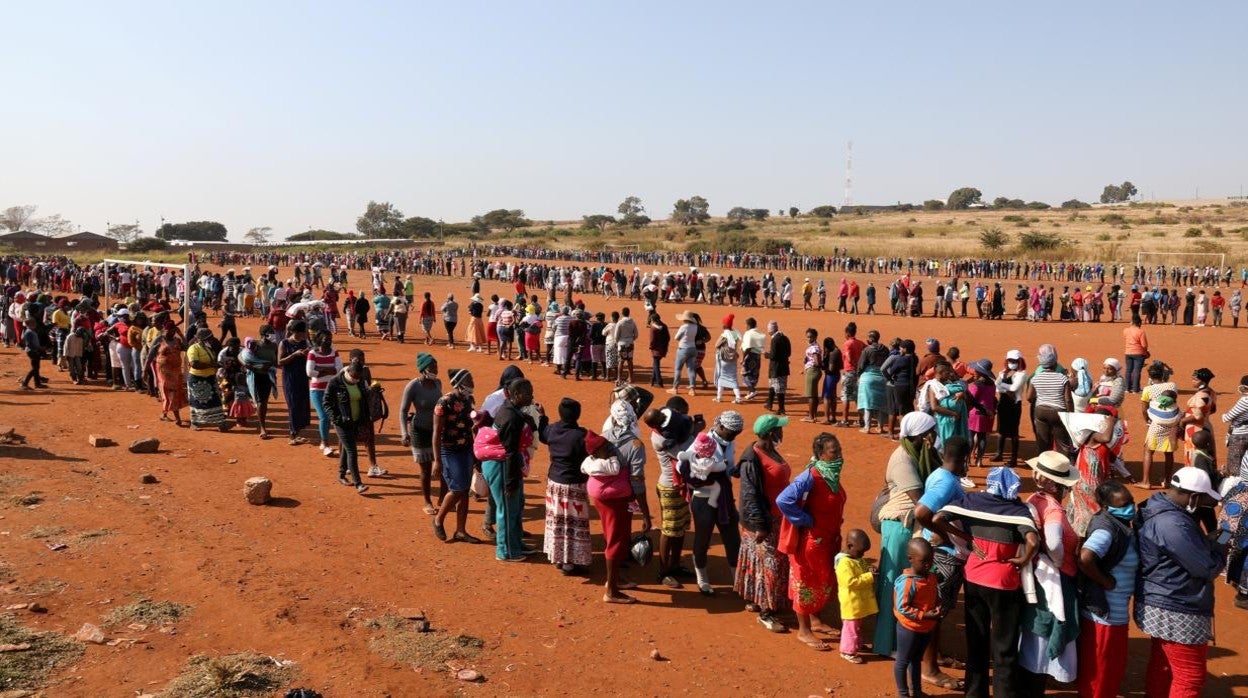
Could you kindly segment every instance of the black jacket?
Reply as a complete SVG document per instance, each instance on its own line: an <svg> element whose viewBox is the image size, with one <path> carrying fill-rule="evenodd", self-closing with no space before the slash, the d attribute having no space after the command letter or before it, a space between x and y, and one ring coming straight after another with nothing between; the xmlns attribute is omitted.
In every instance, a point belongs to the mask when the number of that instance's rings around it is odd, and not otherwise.
<svg viewBox="0 0 1248 698"><path fill-rule="evenodd" d="M739 507L740 522L743 527L752 532L771 532L773 526L777 524L771 514L772 502L768 501L764 486L764 474L755 450L757 441L748 447L738 463L738 469L741 480Z"/></svg>
<svg viewBox="0 0 1248 698"><path fill-rule="evenodd" d="M372 307L371 302L362 295L355 300L354 314L361 322L367 319L367 317Z"/></svg>
<svg viewBox="0 0 1248 698"><path fill-rule="evenodd" d="M788 338L783 333L778 331L771 337L768 355L769 360L768 373L769 378L787 377L790 373L791 344Z"/></svg>
<svg viewBox="0 0 1248 698"><path fill-rule="evenodd" d="M580 467L586 456L585 445L586 430L578 425L562 421L551 423L540 431L540 440L547 445L551 462L548 472L548 479L553 482L566 485L577 484L585 484L589 477L581 472Z"/></svg>
<svg viewBox="0 0 1248 698"><path fill-rule="evenodd" d="M540 427L535 423L508 399L494 417L493 425L497 432L500 441L507 454L507 464L504 487L509 490L519 488L523 482L523 470L524 462L520 447L523 428L526 424L532 429L536 437L548 422L544 416Z"/></svg>
<svg viewBox="0 0 1248 698"><path fill-rule="evenodd" d="M357 425L371 422L369 411L369 383L363 378L356 384L361 388L360 415L358 420L352 420L351 415L350 395L342 371L330 380L326 388L324 399L324 407L331 423L337 427L348 428L353 428Z"/></svg>

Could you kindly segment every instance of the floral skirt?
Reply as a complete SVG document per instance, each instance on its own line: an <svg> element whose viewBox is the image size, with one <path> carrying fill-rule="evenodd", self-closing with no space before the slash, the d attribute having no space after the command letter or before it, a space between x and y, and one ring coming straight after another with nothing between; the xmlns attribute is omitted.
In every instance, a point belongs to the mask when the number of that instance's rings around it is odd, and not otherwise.
<svg viewBox="0 0 1248 698"><path fill-rule="evenodd" d="M753 603L768 611L782 611L788 607L789 562L788 556L778 551L778 527L773 527L771 533L761 542L756 542L752 532L743 531L734 584L734 589L746 602Z"/></svg>
<svg viewBox="0 0 1248 698"><path fill-rule="evenodd" d="M589 528L589 510L590 506L586 484L561 484L548 481L545 499L545 526L543 540L543 551L552 563L557 565L568 564L588 566L592 559L592 546Z"/></svg>

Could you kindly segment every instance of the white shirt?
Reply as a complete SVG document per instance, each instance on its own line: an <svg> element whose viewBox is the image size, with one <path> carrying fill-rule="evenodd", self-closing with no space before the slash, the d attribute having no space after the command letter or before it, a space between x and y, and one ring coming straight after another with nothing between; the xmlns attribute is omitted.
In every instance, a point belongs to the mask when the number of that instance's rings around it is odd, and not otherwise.
<svg viewBox="0 0 1248 698"><path fill-rule="evenodd" d="M760 354L764 353L766 341L766 336L763 332L756 328L751 328L746 331L741 339L741 350L748 352L754 352Z"/></svg>

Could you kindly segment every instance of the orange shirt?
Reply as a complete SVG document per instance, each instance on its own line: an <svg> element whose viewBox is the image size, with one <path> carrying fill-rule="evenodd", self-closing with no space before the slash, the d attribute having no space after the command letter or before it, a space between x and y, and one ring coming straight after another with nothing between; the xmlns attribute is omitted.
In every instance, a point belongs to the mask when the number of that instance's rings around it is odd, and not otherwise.
<svg viewBox="0 0 1248 698"><path fill-rule="evenodd" d="M1138 327L1131 325L1123 330L1123 334L1125 345L1125 355L1148 355L1148 340L1142 327Z"/></svg>

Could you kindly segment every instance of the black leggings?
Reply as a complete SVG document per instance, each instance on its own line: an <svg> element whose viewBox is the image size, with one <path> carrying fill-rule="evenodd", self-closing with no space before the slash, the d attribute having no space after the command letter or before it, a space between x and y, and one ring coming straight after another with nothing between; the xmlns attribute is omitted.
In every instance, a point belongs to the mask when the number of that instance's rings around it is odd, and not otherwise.
<svg viewBox="0 0 1248 698"><path fill-rule="evenodd" d="M359 484L361 480L358 465L357 434L355 425L345 427L334 424L334 428L339 440L339 478L346 478L349 471L351 479L351 484Z"/></svg>
<svg viewBox="0 0 1248 698"><path fill-rule="evenodd" d="M28 386L32 378L37 386L44 381L40 373L40 367L42 358L40 354L36 352L30 352L27 354L30 364L30 369L22 381L22 386Z"/></svg>
<svg viewBox="0 0 1248 698"><path fill-rule="evenodd" d="M690 501L690 507L695 529L692 549L695 567L704 569L707 564L707 557L714 529L718 528L729 566L735 568L739 553L741 541L739 527L739 518L735 508L729 510L730 515L728 523L719 523L719 508L711 506L707 498L694 496Z"/></svg>

